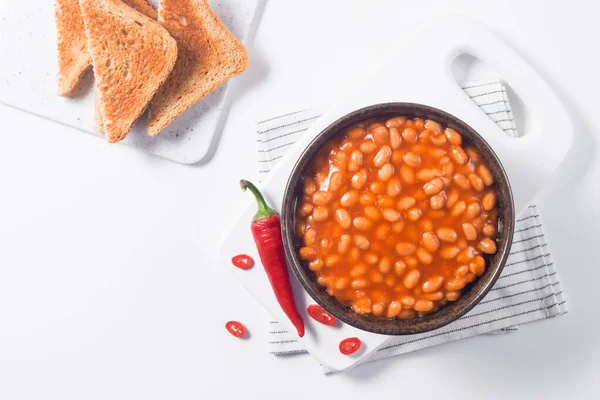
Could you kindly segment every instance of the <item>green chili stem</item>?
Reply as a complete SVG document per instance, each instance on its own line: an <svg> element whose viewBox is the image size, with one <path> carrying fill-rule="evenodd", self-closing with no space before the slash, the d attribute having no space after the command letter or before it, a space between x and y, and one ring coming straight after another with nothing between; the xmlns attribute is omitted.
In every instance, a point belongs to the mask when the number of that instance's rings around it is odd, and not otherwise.
<svg viewBox="0 0 600 400"><path fill-rule="evenodd" d="M268 218L276 214L276 211L269 207L266 202L263 196L256 186L250 182L245 180L240 180L240 185L243 190L249 189L254 196L256 200L258 207L258 212L253 216L253 221L257 221L263 218Z"/></svg>

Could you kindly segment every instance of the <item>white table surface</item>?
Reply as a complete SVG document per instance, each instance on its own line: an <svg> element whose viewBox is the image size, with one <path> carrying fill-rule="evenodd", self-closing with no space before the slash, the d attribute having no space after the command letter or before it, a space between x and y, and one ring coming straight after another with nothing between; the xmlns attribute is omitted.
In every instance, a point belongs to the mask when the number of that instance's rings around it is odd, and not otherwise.
<svg viewBox="0 0 600 400"><path fill-rule="evenodd" d="M598 6L596 1L440 1L270 1L266 6L251 54L251 68L236 81L236 99L212 160L200 166L182 166L120 146L110 146L89 135L1 105L0 190L0 399L159 399L258 398L297 399L320 398L414 398L418 396L433 398L598 398L600 391L600 319L598 311L600 272L596 241L600 234L600 144L600 74ZM565 317L524 326L515 334L475 338L359 367L345 374L324 376L311 356L277 357L266 354L266 315L220 264L214 263L223 226L243 195L237 184L239 177L257 179L253 120L263 116L329 101L382 55L407 30L434 11L449 10L470 16L502 35L542 72L562 97L575 119L577 143L574 152L540 202L547 232L571 310ZM240 341L227 334L222 325L231 318L243 321L251 332L250 340ZM414 60L426 63L426 50Z"/></svg>

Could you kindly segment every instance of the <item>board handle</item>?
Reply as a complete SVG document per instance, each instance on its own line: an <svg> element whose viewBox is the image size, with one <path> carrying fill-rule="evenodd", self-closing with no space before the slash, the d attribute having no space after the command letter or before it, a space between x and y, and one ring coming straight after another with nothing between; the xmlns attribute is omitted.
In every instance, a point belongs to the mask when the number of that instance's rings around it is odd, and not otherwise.
<svg viewBox="0 0 600 400"><path fill-rule="evenodd" d="M452 50L446 60L446 73L456 88L456 95L467 99L470 106L476 108L479 112L473 114L472 127L481 133L493 131L493 135L483 135L490 144L507 158L512 158L511 162L503 165L520 165L519 172L515 169L512 174L506 167L509 178L527 180L529 188L518 197L527 197L529 192L537 192L539 188L536 182L545 182L555 170L565 156L573 140L573 126L566 109L547 83L525 60L496 35L475 22L462 17L458 17L452 20L453 29L457 30L452 40L461 39L451 46ZM502 132L499 127L472 102L456 81L452 73L452 65L458 57L465 54L476 57L497 73L502 80L510 86L526 106L532 122L526 132L520 132L523 136L511 137ZM516 197L515 206L520 206ZM527 172L523 176L523 166Z"/></svg>

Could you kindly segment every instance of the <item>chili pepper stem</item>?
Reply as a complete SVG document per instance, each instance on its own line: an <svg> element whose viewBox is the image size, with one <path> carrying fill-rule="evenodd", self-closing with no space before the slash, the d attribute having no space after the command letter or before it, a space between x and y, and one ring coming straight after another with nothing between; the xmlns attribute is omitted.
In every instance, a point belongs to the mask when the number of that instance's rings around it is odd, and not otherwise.
<svg viewBox="0 0 600 400"><path fill-rule="evenodd" d="M268 206L263 196L256 186L250 182L245 180L240 180L240 185L243 190L249 189L254 196L256 200L258 207L258 212L253 216L253 221L257 221L263 218L268 218L278 213Z"/></svg>

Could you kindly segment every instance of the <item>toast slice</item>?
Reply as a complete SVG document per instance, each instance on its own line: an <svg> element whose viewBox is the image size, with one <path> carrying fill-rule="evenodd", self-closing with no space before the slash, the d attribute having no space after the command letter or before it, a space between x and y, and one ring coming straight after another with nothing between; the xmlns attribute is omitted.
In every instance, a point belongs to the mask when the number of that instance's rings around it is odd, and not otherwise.
<svg viewBox="0 0 600 400"><path fill-rule="evenodd" d="M154 20L157 20L158 16L158 12L156 8L147 0L121 0L125 3L136 10ZM95 102L94 119L94 130L98 133L104 133L104 122L102 116L101 106L100 104L101 100L97 89L95 89L95 94L94 98ZM83 17L82 19L82 25L83 23ZM86 45L87 47L87 40ZM90 62L91 64L91 57Z"/></svg>
<svg viewBox="0 0 600 400"><path fill-rule="evenodd" d="M178 59L172 74L153 98L149 108L149 117L148 134L154 136L190 107L214 90L228 79L239 74L245 70L248 64L248 56L245 48L228 30L212 11L205 0L159 0L159 21L177 41L179 50Z"/></svg>
<svg viewBox="0 0 600 400"><path fill-rule="evenodd" d="M114 143L125 138L156 92L165 81L173 69L177 58L177 45L175 41L164 28L150 18L140 13L119 0L79 0L86 29L89 51L91 55L96 79L96 86L100 96L100 108L108 141Z"/></svg>
<svg viewBox="0 0 600 400"><path fill-rule="evenodd" d="M87 40L85 34L85 28L78 0L55 0L55 21L57 30L58 46L58 65L59 69L58 82L58 94L62 96L66 96L72 93L91 64L91 58L87 49Z"/></svg>

